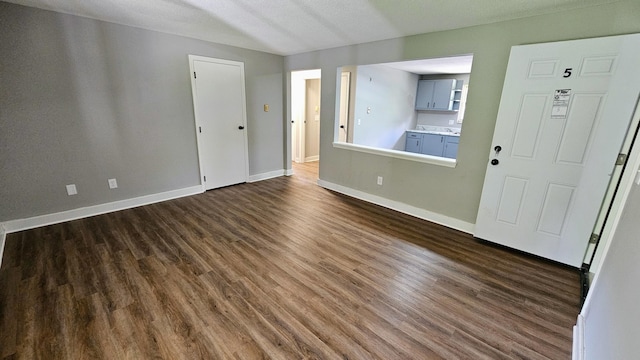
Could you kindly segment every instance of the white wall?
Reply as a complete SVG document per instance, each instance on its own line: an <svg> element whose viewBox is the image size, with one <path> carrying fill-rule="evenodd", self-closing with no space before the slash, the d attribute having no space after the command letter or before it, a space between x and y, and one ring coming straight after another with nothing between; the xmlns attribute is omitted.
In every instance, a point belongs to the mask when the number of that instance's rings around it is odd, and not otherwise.
<svg viewBox="0 0 640 360"><path fill-rule="evenodd" d="M614 359L640 359L640 212L640 187L634 185L625 205L624 212L608 250L603 260L601 269L593 283L581 314L584 319L584 358L591 360Z"/></svg>
<svg viewBox="0 0 640 360"><path fill-rule="evenodd" d="M405 131L415 128L416 121L415 100L417 87L418 75L380 65L364 65L358 67L356 85L353 133L353 143L355 144L387 149L404 150Z"/></svg>

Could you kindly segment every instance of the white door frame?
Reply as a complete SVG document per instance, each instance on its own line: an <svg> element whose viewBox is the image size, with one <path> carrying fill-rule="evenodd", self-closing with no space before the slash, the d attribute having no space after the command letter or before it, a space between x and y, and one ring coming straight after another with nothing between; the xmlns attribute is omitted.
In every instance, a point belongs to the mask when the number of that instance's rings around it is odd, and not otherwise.
<svg viewBox="0 0 640 360"><path fill-rule="evenodd" d="M300 163L304 162L305 158L305 135L306 131L305 127L306 89L306 80L311 79L321 79L321 69L314 69L310 70L291 71L291 112L294 123L291 127L292 129L292 161Z"/></svg>
<svg viewBox="0 0 640 360"><path fill-rule="evenodd" d="M194 120L198 157L200 184L202 192L206 192L206 185L204 181L203 176L202 146L199 134L199 129L201 122L198 118L197 105L197 96L194 61L199 61L230 65L239 66L241 71L242 105L242 121L244 128L243 134L244 138L245 157L244 161L245 173L245 182L248 182L249 175L248 142L248 138L247 134L248 130L247 124L246 103L245 75L244 70L244 63L236 61L214 58L195 55L188 55L190 74L194 115Z"/></svg>
<svg viewBox="0 0 640 360"><path fill-rule="evenodd" d="M627 153L627 160L624 169L618 169L622 166L616 167L609 188L608 193L600 213L594 232L599 232L600 238L596 249L588 248L584 262L589 264L590 277L595 276L601 268L602 260L609 248L612 239L622 215L622 211L634 183L640 185L640 173L637 171L640 166L640 146L638 134L638 130L640 125L640 100L636 106L635 112L630 125L627 136L622 147L622 153ZM606 223L603 224L606 213L610 205L610 209ZM595 250L595 254L592 262L588 262L591 256Z"/></svg>

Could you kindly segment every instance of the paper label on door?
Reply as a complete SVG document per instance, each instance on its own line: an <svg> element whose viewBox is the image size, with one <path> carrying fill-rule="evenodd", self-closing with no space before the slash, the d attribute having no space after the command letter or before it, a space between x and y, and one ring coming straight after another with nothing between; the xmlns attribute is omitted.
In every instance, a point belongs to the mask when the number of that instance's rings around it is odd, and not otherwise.
<svg viewBox="0 0 640 360"><path fill-rule="evenodd" d="M566 119L568 112L568 108L571 95L571 89L559 89L555 91L553 104L552 109L551 118L558 119Z"/></svg>

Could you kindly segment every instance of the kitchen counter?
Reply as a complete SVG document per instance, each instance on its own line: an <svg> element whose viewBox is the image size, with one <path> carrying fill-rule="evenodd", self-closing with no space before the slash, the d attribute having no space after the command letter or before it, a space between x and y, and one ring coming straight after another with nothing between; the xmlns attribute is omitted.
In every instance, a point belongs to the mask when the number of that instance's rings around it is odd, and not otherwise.
<svg viewBox="0 0 640 360"><path fill-rule="evenodd" d="M460 132L439 131L425 130L417 130L413 129L415 130L407 130L407 132L432 134L441 135L451 136L455 136L460 137Z"/></svg>
<svg viewBox="0 0 640 360"><path fill-rule="evenodd" d="M442 135L451 136L458 136L459 138L461 132L461 128L455 127L434 126L430 125L422 125L418 124L415 129L407 130L409 132L428 134Z"/></svg>

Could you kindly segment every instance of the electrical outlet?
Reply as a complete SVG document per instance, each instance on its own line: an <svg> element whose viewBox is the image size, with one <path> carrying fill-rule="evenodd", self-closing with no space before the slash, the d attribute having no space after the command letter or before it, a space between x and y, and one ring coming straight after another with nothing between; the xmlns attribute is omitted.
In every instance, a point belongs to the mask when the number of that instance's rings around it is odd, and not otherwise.
<svg viewBox="0 0 640 360"><path fill-rule="evenodd" d="M113 179L108 179L109 188L112 189L114 189L118 187L117 182L115 178L111 178Z"/></svg>
<svg viewBox="0 0 640 360"><path fill-rule="evenodd" d="M378 176L377 179L377 185L381 185L379 186L383 185L383 178L382 176Z"/></svg>
<svg viewBox="0 0 640 360"><path fill-rule="evenodd" d="M77 193L77 189L75 184L68 184L70 185L66 185L67 194L70 196L78 194Z"/></svg>
<svg viewBox="0 0 640 360"><path fill-rule="evenodd" d="M448 123L450 125L454 125L455 121L456 120L449 120Z"/></svg>

